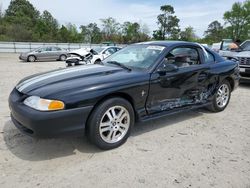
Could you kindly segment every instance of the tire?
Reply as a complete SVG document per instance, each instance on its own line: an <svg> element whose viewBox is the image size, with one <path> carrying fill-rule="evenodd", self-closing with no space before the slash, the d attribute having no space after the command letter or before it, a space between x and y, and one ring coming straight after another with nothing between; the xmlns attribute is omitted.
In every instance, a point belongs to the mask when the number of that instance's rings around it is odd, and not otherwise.
<svg viewBox="0 0 250 188"><path fill-rule="evenodd" d="M36 57L34 55L30 55L29 57L28 55L27 61L30 62L35 62L36 61Z"/></svg>
<svg viewBox="0 0 250 188"><path fill-rule="evenodd" d="M133 108L130 103L126 100L122 98L112 98L105 101L98 105L91 114L87 124L88 128L87 135L90 141L94 144L101 149L106 150L112 149L116 148L125 143L130 134L132 128L134 124L134 112Z"/></svg>
<svg viewBox="0 0 250 188"><path fill-rule="evenodd" d="M61 61L65 61L67 58L67 56L65 55L60 55L59 60Z"/></svg>
<svg viewBox="0 0 250 188"><path fill-rule="evenodd" d="M231 96L231 88L230 83L226 80L224 80L220 85L217 90L213 98L212 103L211 105L207 107L208 109L209 110L213 112L220 112L224 110L227 106L229 103ZM222 89L223 87L225 90L225 92L223 94Z"/></svg>
<svg viewBox="0 0 250 188"><path fill-rule="evenodd" d="M100 64L101 63L101 59L100 61L99 59L95 61L94 64Z"/></svg>

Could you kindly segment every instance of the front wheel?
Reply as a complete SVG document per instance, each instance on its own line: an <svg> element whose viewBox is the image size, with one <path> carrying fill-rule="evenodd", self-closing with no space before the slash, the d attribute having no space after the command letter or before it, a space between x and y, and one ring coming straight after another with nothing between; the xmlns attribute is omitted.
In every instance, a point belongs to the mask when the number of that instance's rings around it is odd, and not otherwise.
<svg viewBox="0 0 250 188"><path fill-rule="evenodd" d="M134 112L132 107L130 103L126 100L122 98L113 98L108 100L107 100L102 103L95 108L90 117L88 123L88 136L91 142L101 149L112 149L118 147L124 143L125 143L130 134L131 129L134 123Z"/></svg>
<svg viewBox="0 0 250 188"><path fill-rule="evenodd" d="M212 101L212 104L209 106L208 107L209 110L214 112L218 112L222 111L226 108L229 103L231 95L231 87L228 81L226 80L224 80L220 85L217 90Z"/></svg>
<svg viewBox="0 0 250 188"><path fill-rule="evenodd" d="M34 55L30 55L29 57L28 55L27 61L30 62L35 62L36 61L36 57Z"/></svg>

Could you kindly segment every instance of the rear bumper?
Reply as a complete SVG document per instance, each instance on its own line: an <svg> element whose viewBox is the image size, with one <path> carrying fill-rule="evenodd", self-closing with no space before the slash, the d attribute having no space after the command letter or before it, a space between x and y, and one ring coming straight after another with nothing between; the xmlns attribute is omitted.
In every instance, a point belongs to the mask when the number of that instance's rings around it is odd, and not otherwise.
<svg viewBox="0 0 250 188"><path fill-rule="evenodd" d="M65 110L60 111L48 112L43 112L35 110L26 106L21 102L17 96L17 91L13 90L13 91L10 95L9 100L9 104L11 112L11 117L13 122L18 129L22 132L28 135L36 137L54 137L66 135L84 135L85 126L88 116L93 107L91 106Z"/></svg>

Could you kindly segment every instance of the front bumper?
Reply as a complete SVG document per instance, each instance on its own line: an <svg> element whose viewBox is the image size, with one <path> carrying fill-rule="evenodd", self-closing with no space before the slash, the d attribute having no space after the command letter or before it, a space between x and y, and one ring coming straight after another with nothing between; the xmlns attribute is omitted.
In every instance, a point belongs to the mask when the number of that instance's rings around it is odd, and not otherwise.
<svg viewBox="0 0 250 188"><path fill-rule="evenodd" d="M240 70L241 82L244 81L250 81L250 65L241 65L240 63Z"/></svg>
<svg viewBox="0 0 250 188"><path fill-rule="evenodd" d="M20 60L26 61L27 60L27 56L25 56L21 54L19 57L19 61Z"/></svg>
<svg viewBox="0 0 250 188"><path fill-rule="evenodd" d="M9 99L9 104L11 112L11 117L13 122L18 129L22 132L28 135L36 137L54 137L66 135L84 135L85 126L88 116L93 107L91 106L65 110L59 111L47 112L43 112L35 110L23 104L24 97L15 89L11 93Z"/></svg>

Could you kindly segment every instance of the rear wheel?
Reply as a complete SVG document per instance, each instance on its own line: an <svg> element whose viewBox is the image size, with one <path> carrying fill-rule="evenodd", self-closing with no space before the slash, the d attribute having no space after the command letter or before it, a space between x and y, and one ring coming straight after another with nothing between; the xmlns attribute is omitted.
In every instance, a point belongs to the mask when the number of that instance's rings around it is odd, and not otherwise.
<svg viewBox="0 0 250 188"><path fill-rule="evenodd" d="M27 61L30 62L35 62L36 58L34 55L30 55L29 57L28 55Z"/></svg>
<svg viewBox="0 0 250 188"><path fill-rule="evenodd" d="M124 143L125 143L130 134L131 129L134 123L134 113L133 109L131 105L127 100L120 98L113 98L108 100L107 100L100 104L95 109L92 113L88 122L88 136L91 142L101 149L112 149L118 147Z"/></svg>
<svg viewBox="0 0 250 188"><path fill-rule="evenodd" d="M65 61L67 58L67 56L65 55L60 55L59 60L61 61Z"/></svg>
<svg viewBox="0 0 250 188"><path fill-rule="evenodd" d="M220 85L217 90L216 94L215 94L211 105L209 106L208 107L209 110L214 112L218 112L222 111L226 108L229 103L231 95L231 88L230 83L226 80L224 80Z"/></svg>

